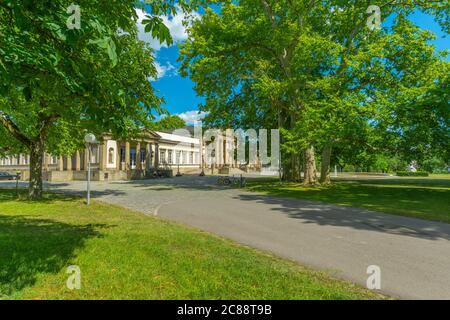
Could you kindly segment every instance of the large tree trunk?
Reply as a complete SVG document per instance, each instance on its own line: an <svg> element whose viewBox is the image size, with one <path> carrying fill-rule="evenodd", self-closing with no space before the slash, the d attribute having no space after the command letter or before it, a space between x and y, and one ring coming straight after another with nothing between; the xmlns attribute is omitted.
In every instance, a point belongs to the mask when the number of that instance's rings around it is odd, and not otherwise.
<svg viewBox="0 0 450 320"><path fill-rule="evenodd" d="M30 149L30 167L29 190L29 198L34 200L37 199L41 199L43 190L42 171L44 155L44 145L43 141L39 141L39 142L31 144Z"/></svg>
<svg viewBox="0 0 450 320"><path fill-rule="evenodd" d="M331 183L330 174L330 161L332 148L330 144L326 144L322 152L321 171L320 179L319 182L323 184L327 184Z"/></svg>
<svg viewBox="0 0 450 320"><path fill-rule="evenodd" d="M317 173L315 161L315 153L314 148L311 144L305 151L305 158L304 179L304 185L313 185L317 184Z"/></svg>

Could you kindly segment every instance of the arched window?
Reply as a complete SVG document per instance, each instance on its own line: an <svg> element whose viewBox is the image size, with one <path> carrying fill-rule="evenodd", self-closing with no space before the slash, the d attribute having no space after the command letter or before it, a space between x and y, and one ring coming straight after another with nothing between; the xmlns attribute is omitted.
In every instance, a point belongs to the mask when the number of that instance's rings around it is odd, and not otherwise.
<svg viewBox="0 0 450 320"><path fill-rule="evenodd" d="M108 163L110 164L114 164L114 148L110 147L112 148L109 148L108 153Z"/></svg>

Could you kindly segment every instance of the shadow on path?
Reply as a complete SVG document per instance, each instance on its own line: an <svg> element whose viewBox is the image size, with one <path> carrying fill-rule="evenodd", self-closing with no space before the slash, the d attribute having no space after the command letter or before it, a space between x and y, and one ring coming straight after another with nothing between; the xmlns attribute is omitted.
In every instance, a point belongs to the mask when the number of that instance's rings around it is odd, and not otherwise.
<svg viewBox="0 0 450 320"><path fill-rule="evenodd" d="M229 189L229 188L222 186L217 183L217 178L219 177L213 176L198 177L196 176L183 176L181 177L177 177L161 179L137 180L133 180L124 182L110 182L111 185L118 184L127 185L132 186L137 188L160 191L166 191L178 189L200 190L205 191L209 191L225 189Z"/></svg>
<svg viewBox="0 0 450 320"><path fill-rule="evenodd" d="M266 204L271 206L270 210L285 214L294 219L301 219L305 223L331 226L344 227L360 230L366 230L398 235L422 238L430 240L443 239L450 240L450 224L428 221L417 219L381 213L358 208L343 206L325 204L325 203L278 197L274 197L249 193L243 193L234 197L236 200L249 201Z"/></svg>

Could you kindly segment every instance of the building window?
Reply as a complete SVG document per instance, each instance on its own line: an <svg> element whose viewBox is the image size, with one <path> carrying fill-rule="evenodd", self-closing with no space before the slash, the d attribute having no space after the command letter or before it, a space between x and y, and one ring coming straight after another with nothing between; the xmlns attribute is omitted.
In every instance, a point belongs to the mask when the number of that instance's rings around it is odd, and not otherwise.
<svg viewBox="0 0 450 320"><path fill-rule="evenodd" d="M180 162L180 154L181 152L180 151L176 151L176 164L180 164L181 160Z"/></svg>
<svg viewBox="0 0 450 320"><path fill-rule="evenodd" d="M193 164L194 162L194 152L190 152L190 155L189 164Z"/></svg>
<svg viewBox="0 0 450 320"><path fill-rule="evenodd" d="M131 169L135 169L136 168L137 158L136 149L134 148L130 148L130 163Z"/></svg>
<svg viewBox="0 0 450 320"><path fill-rule="evenodd" d="M168 150L168 163L171 164L172 164L172 150Z"/></svg>
<svg viewBox="0 0 450 320"><path fill-rule="evenodd" d="M165 155L165 150L160 150L160 160L159 158L160 163L164 164L166 162Z"/></svg>
<svg viewBox="0 0 450 320"><path fill-rule="evenodd" d="M188 152L184 151L182 153L182 162L183 164L187 164L187 153Z"/></svg>
<svg viewBox="0 0 450 320"><path fill-rule="evenodd" d="M144 163L146 158L146 150L145 148L141 148L140 155L141 160L140 158L141 163Z"/></svg>
<svg viewBox="0 0 450 320"><path fill-rule="evenodd" d="M126 151L125 146L121 146L120 149L120 160L121 162L125 162L126 157L125 156Z"/></svg>
<svg viewBox="0 0 450 320"><path fill-rule="evenodd" d="M109 148L108 153L108 163L112 165L113 163L114 165L114 155L115 151L114 148L110 147L112 148Z"/></svg>

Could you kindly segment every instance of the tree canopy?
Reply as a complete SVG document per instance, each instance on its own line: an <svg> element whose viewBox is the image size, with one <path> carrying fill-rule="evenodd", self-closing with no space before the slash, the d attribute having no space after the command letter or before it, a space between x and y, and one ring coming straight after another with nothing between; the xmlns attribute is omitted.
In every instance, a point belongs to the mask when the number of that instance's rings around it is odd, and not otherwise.
<svg viewBox="0 0 450 320"><path fill-rule="evenodd" d="M194 80L197 93L206 97L206 102L201 108L209 113L204 121L217 126L282 128L284 169L286 178L295 179L298 175L299 168L303 166L305 183L315 183L315 149L322 150L321 162L328 165L332 149L350 145L352 149L401 152L402 146L439 144L439 149L446 149L441 143L448 134L448 99L439 95L448 89L448 64L429 42L433 34L416 26L408 17L413 11L420 10L434 15L444 30L448 30L449 3L422 1L389 1L379 4L382 19L393 17L393 25L375 29L367 25L373 13L368 9L373 1L332 1L296 0L292 1L242 0L238 1L223 1L219 12L209 9L189 30L189 40L181 49L182 74ZM328 176L329 168L322 168L324 179ZM407 113L408 108L416 109L413 115Z"/></svg>
<svg viewBox="0 0 450 320"><path fill-rule="evenodd" d="M0 152L17 152L25 148L30 154L30 197L39 198L42 192L42 162L44 152L67 153L79 148L87 131L99 134L106 132L126 138L136 133L139 128L148 127L153 119L152 114L161 112L161 98L156 96L149 80L156 76L153 51L149 46L137 38L137 18L136 9L145 5L132 0L109 1L89 0L79 0L75 6L70 0L1 0L0 5ZM162 24L161 14L176 14L177 7L187 11L199 1L173 1L153 0L146 1L150 12L144 22L146 31L162 42L172 43L168 28Z"/></svg>
<svg viewBox="0 0 450 320"><path fill-rule="evenodd" d="M158 121L152 124L151 127L153 130L164 131L169 131L177 129L183 128L186 126L186 122L181 118L177 115L166 115L163 117Z"/></svg>

